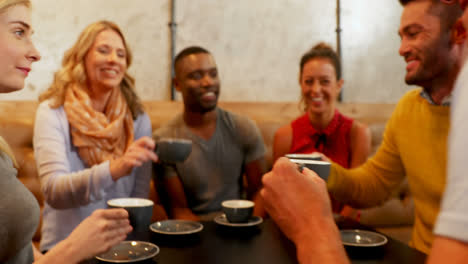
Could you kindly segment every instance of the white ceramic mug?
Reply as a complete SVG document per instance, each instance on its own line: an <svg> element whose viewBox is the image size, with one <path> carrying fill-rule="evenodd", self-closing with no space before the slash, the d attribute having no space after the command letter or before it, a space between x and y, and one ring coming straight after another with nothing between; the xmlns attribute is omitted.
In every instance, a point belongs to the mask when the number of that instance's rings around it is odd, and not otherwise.
<svg viewBox="0 0 468 264"><path fill-rule="evenodd" d="M322 155L318 153L311 153L307 154L297 153L290 153L292 154L287 154L284 156L290 159L310 160L314 160L321 161L322 159Z"/></svg>
<svg viewBox="0 0 468 264"><path fill-rule="evenodd" d="M330 171L330 167L331 163L326 161L307 160L301 159L290 159L290 161L295 163L301 166L307 167L309 169L313 171L321 178L327 182L328 178Z"/></svg>

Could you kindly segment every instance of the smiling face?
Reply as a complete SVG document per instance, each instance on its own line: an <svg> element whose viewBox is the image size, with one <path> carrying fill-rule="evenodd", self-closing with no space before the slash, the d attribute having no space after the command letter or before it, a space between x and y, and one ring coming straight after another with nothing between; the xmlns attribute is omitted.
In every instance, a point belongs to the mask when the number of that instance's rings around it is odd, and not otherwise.
<svg viewBox="0 0 468 264"><path fill-rule="evenodd" d="M0 13L0 56L1 60L0 67L0 92L5 93L19 90L23 88L25 79L31 69L32 63L39 60L40 56L38 52L35 48L31 40L32 31L31 26L31 22L30 9L23 5L14 5Z"/></svg>
<svg viewBox="0 0 468 264"><path fill-rule="evenodd" d="M312 113L318 114L327 113L334 111L335 104L343 83L343 80L337 80L335 68L329 58L314 58L305 63L300 78L300 82L303 100L306 106L306 111Z"/></svg>
<svg viewBox="0 0 468 264"><path fill-rule="evenodd" d="M207 53L198 53L189 55L181 60L176 66L176 74L175 83L176 89L182 93L185 107L187 111L201 113L205 113L214 110L216 107L220 89L220 84L217 67L213 57Z"/></svg>
<svg viewBox="0 0 468 264"><path fill-rule="evenodd" d="M444 78L451 69L454 63L454 59L451 54L450 31L441 29L440 18L428 11L431 7L431 1L414 1L405 5L401 20L399 32L401 39L401 45L399 51L400 55L404 58L407 63L405 80L407 84L413 85L419 85L429 89L437 78Z"/></svg>
<svg viewBox="0 0 468 264"><path fill-rule="evenodd" d="M122 40L119 34L113 30L108 29L99 33L85 57L85 67L89 84L92 90L106 90L118 87L121 83L127 69L126 53L126 49Z"/></svg>

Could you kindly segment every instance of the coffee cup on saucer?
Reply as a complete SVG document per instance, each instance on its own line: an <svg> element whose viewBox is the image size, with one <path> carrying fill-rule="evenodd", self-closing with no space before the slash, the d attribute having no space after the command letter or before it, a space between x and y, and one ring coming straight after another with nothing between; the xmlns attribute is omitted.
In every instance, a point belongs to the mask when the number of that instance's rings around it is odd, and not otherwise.
<svg viewBox="0 0 468 264"><path fill-rule="evenodd" d="M230 223L244 223L248 221L252 216L255 203L249 200L227 200L222 202L222 209L227 219Z"/></svg>

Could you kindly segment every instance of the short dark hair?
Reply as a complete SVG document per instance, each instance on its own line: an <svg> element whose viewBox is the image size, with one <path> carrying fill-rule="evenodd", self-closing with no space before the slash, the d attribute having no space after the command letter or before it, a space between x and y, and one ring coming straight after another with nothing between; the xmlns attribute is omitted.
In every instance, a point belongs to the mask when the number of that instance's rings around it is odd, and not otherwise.
<svg viewBox="0 0 468 264"><path fill-rule="evenodd" d="M177 68L178 63L179 64L181 60L190 55L195 54L205 53L206 54L211 54L209 51L201 47L197 46L190 46L186 48L185 48L177 54L174 60L174 70L178 69Z"/></svg>
<svg viewBox="0 0 468 264"><path fill-rule="evenodd" d="M340 80L342 72L340 59L337 53L327 44L322 42L316 45L302 56L300 63L300 76L302 76L303 69L305 64L311 60L317 58L322 58L329 59L331 62L335 70L337 80Z"/></svg>
<svg viewBox="0 0 468 264"><path fill-rule="evenodd" d="M461 8L459 4L455 4L447 5L449 4L444 4L439 0L426 0L431 2L431 7L426 11L429 13L438 17L439 17L440 21L441 28L444 30L450 30L458 19L463 14L463 10ZM400 4L404 7L409 3L423 0L399 0Z"/></svg>

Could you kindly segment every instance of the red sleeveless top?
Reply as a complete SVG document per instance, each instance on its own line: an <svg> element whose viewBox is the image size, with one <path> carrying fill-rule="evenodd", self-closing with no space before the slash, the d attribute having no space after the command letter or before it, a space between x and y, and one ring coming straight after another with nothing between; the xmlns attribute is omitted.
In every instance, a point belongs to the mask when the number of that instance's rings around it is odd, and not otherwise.
<svg viewBox="0 0 468 264"><path fill-rule="evenodd" d="M335 110L334 117L326 128L320 131L315 129L309 120L307 113L298 118L291 123L292 131L292 144L289 153L303 153L320 152L324 154L332 160L345 168L349 168L351 159L350 136L353 121L354 120L343 115L337 110Z"/></svg>

